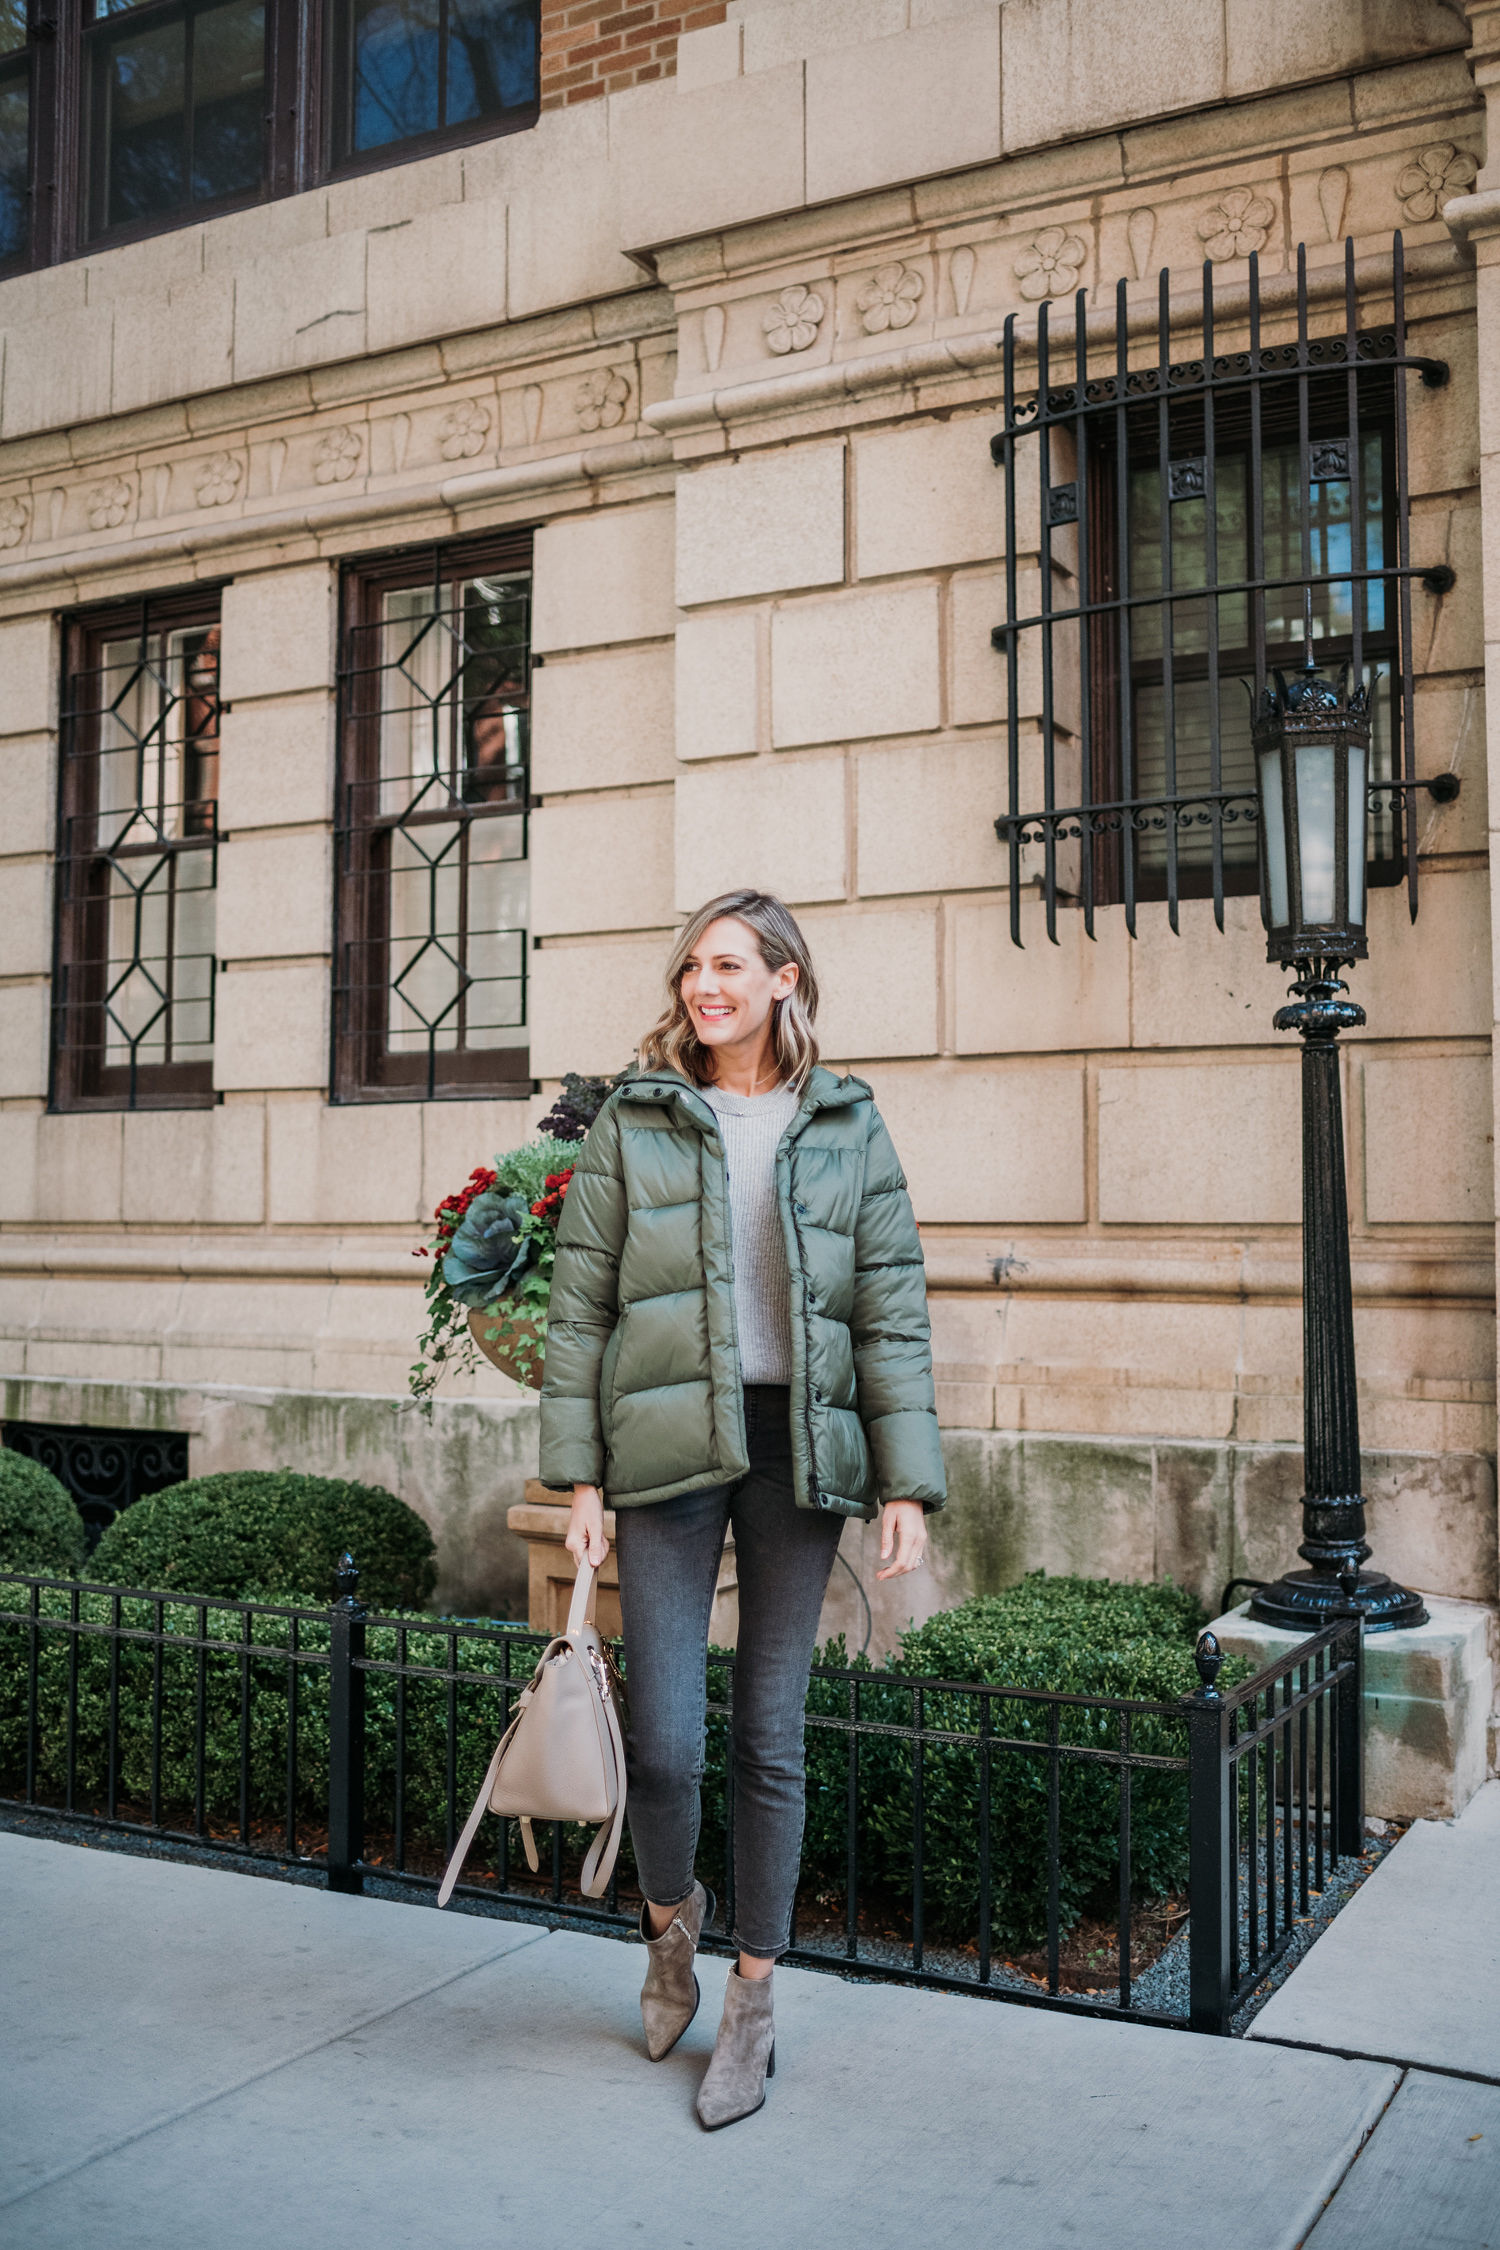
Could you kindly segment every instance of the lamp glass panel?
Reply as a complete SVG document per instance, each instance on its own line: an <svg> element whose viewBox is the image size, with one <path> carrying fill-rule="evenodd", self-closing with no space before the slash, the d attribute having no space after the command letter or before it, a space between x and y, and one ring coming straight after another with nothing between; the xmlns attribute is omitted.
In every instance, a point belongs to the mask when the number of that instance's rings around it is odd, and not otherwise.
<svg viewBox="0 0 1500 2250"><path fill-rule="evenodd" d="M1367 785L1368 754L1362 747L1351 745L1348 751L1348 922L1352 927L1362 928L1365 918L1365 894L1368 818Z"/></svg>
<svg viewBox="0 0 1500 2250"><path fill-rule="evenodd" d="M1302 742L1296 746L1295 763L1301 908L1300 921L1305 928L1333 924L1336 918L1336 829L1335 746L1330 742Z"/></svg>
<svg viewBox="0 0 1500 2250"><path fill-rule="evenodd" d="M1286 829L1280 751L1271 749L1260 754L1261 814L1265 843L1269 912L1271 928L1287 928L1290 918Z"/></svg>

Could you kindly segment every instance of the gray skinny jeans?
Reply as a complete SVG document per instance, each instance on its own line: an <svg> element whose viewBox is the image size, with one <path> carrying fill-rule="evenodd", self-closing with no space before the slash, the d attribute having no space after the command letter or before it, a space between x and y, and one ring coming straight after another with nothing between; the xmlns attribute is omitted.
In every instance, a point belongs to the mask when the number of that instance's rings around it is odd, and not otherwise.
<svg viewBox="0 0 1500 2250"><path fill-rule="evenodd" d="M787 1387L746 1386L745 1403L750 1469L735 1482L617 1511L616 1539L627 1675L627 1809L638 1872L647 1898L661 1906L677 1904L692 1891L705 1748L706 1650L710 1614L726 1529L733 1524L738 1574L739 1624L733 1705L735 1941L747 1955L774 1960L788 1947L805 1817L803 1712L820 1611L845 1518L794 1505Z"/></svg>

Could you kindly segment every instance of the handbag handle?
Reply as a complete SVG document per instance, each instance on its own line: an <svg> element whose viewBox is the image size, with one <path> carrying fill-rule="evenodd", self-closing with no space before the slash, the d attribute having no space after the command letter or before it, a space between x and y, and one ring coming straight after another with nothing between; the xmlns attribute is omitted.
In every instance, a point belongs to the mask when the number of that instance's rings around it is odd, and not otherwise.
<svg viewBox="0 0 1500 2250"><path fill-rule="evenodd" d="M595 1567L585 1558L579 1562L568 1615L564 1631L567 1636L577 1636L587 1624L592 1624L594 1620L596 1577Z"/></svg>

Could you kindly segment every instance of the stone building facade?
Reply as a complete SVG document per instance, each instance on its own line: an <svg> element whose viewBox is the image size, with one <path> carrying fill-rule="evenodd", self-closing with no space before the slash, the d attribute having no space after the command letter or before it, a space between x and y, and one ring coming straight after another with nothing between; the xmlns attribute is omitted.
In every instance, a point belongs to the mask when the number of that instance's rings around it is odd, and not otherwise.
<svg viewBox="0 0 1500 2250"><path fill-rule="evenodd" d="M1003 813L1009 686L990 634L1007 610L1006 528L992 456L1007 315L1034 385L1038 307L1065 333L1079 288L1107 328L1123 280L1133 355L1151 359L1161 267L1186 337L1208 255L1231 334L1256 252L1272 336L1285 332L1300 242L1315 330L1338 332L1351 237L1365 322L1389 318L1391 234L1403 229L1412 350L1447 363L1443 388L1406 378L1411 556L1443 590L1412 580L1417 770L1462 776L1456 801L1417 805L1421 912L1400 880L1376 890L1345 1084L1361 1401L1377 1561L1425 1590L1496 1601L1492 937L1485 573L1497 551L1500 173L1486 126L1500 36L1492 0L1005 0L741 0L699 8L544 7L538 105L519 130L467 140L0 278L0 1332L7 1421L187 1432L194 1468L283 1461L390 1482L436 1523L450 1600L513 1609L524 1567L503 1520L535 1456L535 1403L489 1372L440 1398L432 1423L398 1410L421 1313L412 1249L435 1202L542 1114L563 1071L616 1069L653 1013L673 919L730 883L773 887L804 917L826 985L825 1052L871 1079L904 1157L923 1227L954 1502L937 1529L927 1604L1043 1566L1184 1579L1205 1594L1292 1560L1301 1432L1298 1076L1252 896L1146 903L1100 905L1091 939L1066 901L1050 944L1030 856L1013 946ZM468 807L510 792L489 1031L426 1078L362 988L418 925L368 924L384 773L360 682L399 669L382 630L425 585L529 590L530 673L490 669L496 713L529 707L530 773L500 728L500 780L459 788ZM117 1034L87 1030L87 910L65 896L82 846L69 760L104 768L109 699L79 693L149 638L180 670L176 776L209 757L173 876L205 936L180 952L184 1076L147 1039L135 1088ZM216 667L213 740L191 713L196 664ZM395 819L409 872L429 836L407 802ZM1017 723L1036 742L1041 689L1023 669ZM871 1555L851 1532L848 1559L873 1595ZM849 1581L829 1616L858 1621ZM1033 527L1015 560L1037 578Z"/></svg>

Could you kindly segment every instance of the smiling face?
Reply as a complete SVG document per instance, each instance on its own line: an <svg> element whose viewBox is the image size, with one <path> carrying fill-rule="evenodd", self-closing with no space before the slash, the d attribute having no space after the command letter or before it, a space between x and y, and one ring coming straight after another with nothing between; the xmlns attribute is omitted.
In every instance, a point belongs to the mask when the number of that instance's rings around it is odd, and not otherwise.
<svg viewBox="0 0 1500 2250"><path fill-rule="evenodd" d="M774 1003L794 990L800 972L792 962L774 971L767 966L755 933L740 920L726 917L711 923L683 966L678 987L699 1042L718 1056L749 1059L764 1046L769 1052L771 1015Z"/></svg>

